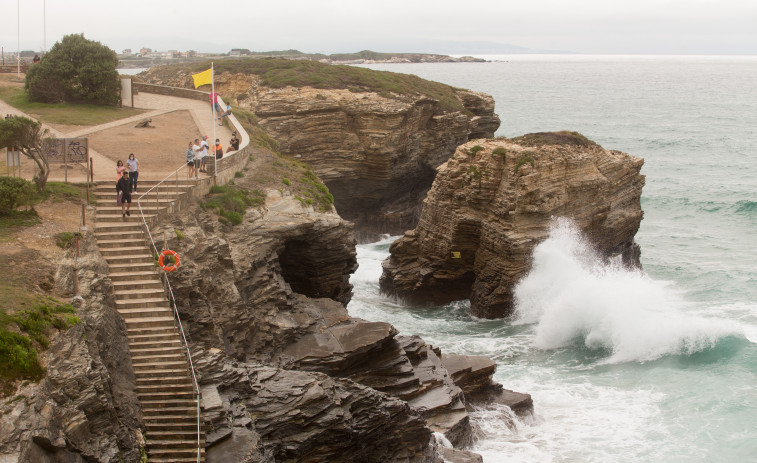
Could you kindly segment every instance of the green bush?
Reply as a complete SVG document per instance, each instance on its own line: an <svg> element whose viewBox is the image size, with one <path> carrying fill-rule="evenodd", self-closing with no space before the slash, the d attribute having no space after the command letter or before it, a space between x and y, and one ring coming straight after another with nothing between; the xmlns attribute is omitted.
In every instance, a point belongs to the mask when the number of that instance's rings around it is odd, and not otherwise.
<svg viewBox="0 0 757 463"><path fill-rule="evenodd" d="M241 171L236 171L234 175L235 178L240 178L244 177L244 173Z"/></svg>
<svg viewBox="0 0 757 463"><path fill-rule="evenodd" d="M62 249L66 249L71 246L71 244L75 236L72 232L59 232L55 236L56 245Z"/></svg>
<svg viewBox="0 0 757 463"><path fill-rule="evenodd" d="M292 185L291 184L291 181L287 178L283 178L281 182L288 186Z"/></svg>
<svg viewBox="0 0 757 463"><path fill-rule="evenodd" d="M34 194L33 183L18 177L0 177L0 215L6 215L13 211L20 205L29 203Z"/></svg>
<svg viewBox="0 0 757 463"><path fill-rule="evenodd" d="M469 149L468 154L475 157L478 152L484 149L482 146L478 145L475 145Z"/></svg>
<svg viewBox="0 0 757 463"><path fill-rule="evenodd" d="M0 309L0 392L7 395L13 391L13 381L18 379L39 380L44 374L44 370L37 357L38 347L44 349L50 344L46 334L52 328L63 330L80 322L79 318L73 315L75 311L74 307L69 304L62 304L50 298L38 301L33 307L11 315L6 314L5 309ZM16 325L19 332L15 332L8 329L9 325Z"/></svg>
<svg viewBox="0 0 757 463"><path fill-rule="evenodd" d="M533 158L529 155L525 154L518 159L514 168L514 172L518 173L517 172L520 167L525 164L528 163L533 167L535 162Z"/></svg>
<svg viewBox="0 0 757 463"><path fill-rule="evenodd" d="M237 187L232 187L228 186L216 186L212 187L207 201L201 203L201 207L205 210L209 209L214 211L220 216L219 220L226 224L237 225L242 223L244 215L248 207L260 206L265 202L265 194L259 190L247 190Z"/></svg>
<svg viewBox="0 0 757 463"><path fill-rule="evenodd" d="M25 89L31 101L50 103L88 103L113 106L118 104L120 99L120 84L116 67L118 63L117 53L98 42L89 40L78 33L65 36L50 49L39 62L29 69L26 76Z"/></svg>
<svg viewBox="0 0 757 463"><path fill-rule="evenodd" d="M499 147L495 149L494 149L492 153L492 156L501 156L504 161L505 159L507 154L507 150L503 147Z"/></svg>

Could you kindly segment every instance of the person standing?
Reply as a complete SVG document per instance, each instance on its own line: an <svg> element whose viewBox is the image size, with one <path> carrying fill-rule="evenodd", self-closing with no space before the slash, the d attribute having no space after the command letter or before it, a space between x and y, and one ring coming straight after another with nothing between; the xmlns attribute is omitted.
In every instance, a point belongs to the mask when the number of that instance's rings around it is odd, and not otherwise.
<svg viewBox="0 0 757 463"><path fill-rule="evenodd" d="M206 158L208 154L209 145L207 142L208 137L206 134L200 142L200 172L207 173L206 164Z"/></svg>
<svg viewBox="0 0 757 463"><path fill-rule="evenodd" d="M118 160L117 163L116 169L117 173L116 182L118 182L126 169L122 160Z"/></svg>
<svg viewBox="0 0 757 463"><path fill-rule="evenodd" d="M130 211L129 211L131 202L130 185L129 175L127 171L123 171L122 176L116 184L117 198L118 196L117 203L120 202L121 207L122 211L122 217L125 218L128 214L130 217Z"/></svg>
<svg viewBox="0 0 757 463"><path fill-rule="evenodd" d="M211 105L211 111L215 106L215 110L216 114L220 113L221 112L221 108L218 102L219 93L215 92L210 92L209 97Z"/></svg>
<svg viewBox="0 0 757 463"><path fill-rule="evenodd" d="M137 184L139 173L139 161L135 157L133 153L130 153L129 157L127 160L127 164L129 168L129 176L130 188L131 192L136 193L137 188Z"/></svg>
<svg viewBox="0 0 757 463"><path fill-rule="evenodd" d="M187 148L186 153L186 157L188 173L188 179L194 175L194 152L192 148L194 142L190 141Z"/></svg>
<svg viewBox="0 0 757 463"><path fill-rule="evenodd" d="M200 154L201 150L200 146L199 139L195 139L192 146L194 166L194 178L197 179L198 177L198 173L200 165Z"/></svg>

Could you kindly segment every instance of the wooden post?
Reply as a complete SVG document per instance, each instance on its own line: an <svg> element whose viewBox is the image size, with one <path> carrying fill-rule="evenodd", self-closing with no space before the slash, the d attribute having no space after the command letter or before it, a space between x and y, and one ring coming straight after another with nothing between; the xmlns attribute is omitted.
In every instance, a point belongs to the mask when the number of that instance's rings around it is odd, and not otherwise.
<svg viewBox="0 0 757 463"><path fill-rule="evenodd" d="M64 170L65 174L64 175L64 182L67 183L67 178L68 166L66 153L65 142L64 140L64 150L63 154L64 160Z"/></svg>
<svg viewBox="0 0 757 463"><path fill-rule="evenodd" d="M74 287L74 297L80 296L80 288L78 278L78 269L76 265L78 265L78 259L80 255L79 240L79 233L75 233L76 249L76 259L74 267L74 275L73 279Z"/></svg>
<svg viewBox="0 0 757 463"><path fill-rule="evenodd" d="M82 226L85 227L86 227L86 207L83 203L82 205Z"/></svg>
<svg viewBox="0 0 757 463"><path fill-rule="evenodd" d="M89 158L90 170L90 178L93 184L94 184L93 167L93 158L91 157Z"/></svg>

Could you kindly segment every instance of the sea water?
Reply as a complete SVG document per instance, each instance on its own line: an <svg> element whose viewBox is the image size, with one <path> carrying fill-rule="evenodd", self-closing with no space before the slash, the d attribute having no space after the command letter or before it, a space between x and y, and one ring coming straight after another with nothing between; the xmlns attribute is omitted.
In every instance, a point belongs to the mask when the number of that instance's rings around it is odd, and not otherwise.
<svg viewBox="0 0 757 463"><path fill-rule="evenodd" d="M643 271L600 261L569 220L555 220L548 239L534 249L532 270L516 287L516 315L505 320L483 320L470 317L466 300L444 306L404 307L378 293L381 264L394 237L358 247L359 268L352 279L356 291L348 309L353 316L390 322L404 334L417 334L447 352L489 356L499 364L495 379L508 388L530 393L534 400L535 416L508 427L509 410L495 407L477 410L471 415L480 437L472 449L484 455L485 462L743 462L757 461L757 171L757 57L599 56L507 56L488 63L370 65L375 69L415 74L425 78L493 95L502 124L496 135L511 137L538 131L575 130L604 146L644 158L643 222L635 240L641 245Z"/></svg>

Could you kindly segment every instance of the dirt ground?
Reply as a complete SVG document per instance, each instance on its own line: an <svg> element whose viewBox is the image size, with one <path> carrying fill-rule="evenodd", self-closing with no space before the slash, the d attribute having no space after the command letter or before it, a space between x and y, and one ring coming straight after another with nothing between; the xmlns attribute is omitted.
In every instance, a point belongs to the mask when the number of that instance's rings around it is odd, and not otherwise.
<svg viewBox="0 0 757 463"><path fill-rule="evenodd" d="M127 124L88 135L90 146L95 150L113 161L113 175L115 179L115 169L116 161L120 159L125 162L130 153L134 153L140 164L140 178L162 179L182 165L184 160L188 142L202 136L188 110L178 110L158 116L152 118L152 124L156 128L135 128L133 123Z"/></svg>
<svg viewBox="0 0 757 463"><path fill-rule="evenodd" d="M57 264L66 252L56 245L55 235L61 232L74 232L78 231L81 206L71 202L46 201L35 206L42 222L30 227L20 227L4 231L0 245L0 302L4 308L12 312L31 302L31 295L53 295L63 300L67 295L55 290L53 281Z"/></svg>

